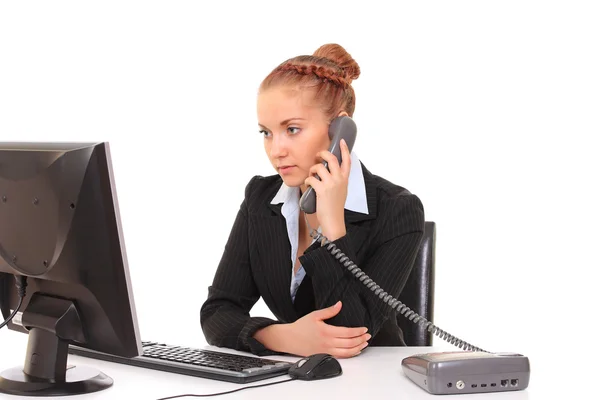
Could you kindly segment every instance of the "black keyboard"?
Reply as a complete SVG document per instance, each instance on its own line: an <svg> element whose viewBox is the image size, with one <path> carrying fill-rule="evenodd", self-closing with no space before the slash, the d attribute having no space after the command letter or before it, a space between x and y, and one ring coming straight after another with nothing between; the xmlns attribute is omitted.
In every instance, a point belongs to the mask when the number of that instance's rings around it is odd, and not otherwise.
<svg viewBox="0 0 600 400"><path fill-rule="evenodd" d="M69 353L76 355L113 362L174 373L238 383L247 383L287 374L292 363L288 362L242 355L177 346L154 342L142 341L143 355L132 358L128 358L111 355L72 345L69 346Z"/></svg>

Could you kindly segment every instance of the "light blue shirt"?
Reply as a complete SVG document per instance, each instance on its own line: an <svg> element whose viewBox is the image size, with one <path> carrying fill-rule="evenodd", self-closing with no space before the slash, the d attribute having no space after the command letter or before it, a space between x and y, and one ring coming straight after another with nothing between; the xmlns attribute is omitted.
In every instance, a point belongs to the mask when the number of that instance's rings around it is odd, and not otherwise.
<svg viewBox="0 0 600 400"><path fill-rule="evenodd" d="M291 278L290 293L293 301L295 301L296 293L305 275L305 271L302 264L296 274L294 274L294 266L298 251L299 227L299 207L300 189L297 187L290 187L283 183L270 204L282 204L281 212L286 221L288 235L291 246ZM351 156L351 168L348 183L348 192L346 202L344 208L351 211L368 214L366 189L360 161L356 154L352 151ZM319 226L317 231L322 232Z"/></svg>

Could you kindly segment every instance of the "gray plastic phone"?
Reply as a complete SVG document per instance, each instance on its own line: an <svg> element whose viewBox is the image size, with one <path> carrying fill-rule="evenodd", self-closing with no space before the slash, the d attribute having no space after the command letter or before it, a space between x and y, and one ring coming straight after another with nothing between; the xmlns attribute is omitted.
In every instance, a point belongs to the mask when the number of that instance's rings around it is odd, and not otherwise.
<svg viewBox="0 0 600 400"><path fill-rule="evenodd" d="M329 129L329 136L332 140L329 149L330 152L337 157L339 163L341 164L341 152L340 143L341 139L344 139L348 146L350 152L351 152L356 139L357 129L355 122L349 116L342 116L334 119L331 123ZM299 202L301 210L308 214L312 214L316 212L316 193L312 187L308 187L301 197ZM322 163L327 167L327 162ZM320 180L318 176L315 177Z"/></svg>
<svg viewBox="0 0 600 400"><path fill-rule="evenodd" d="M416 384L431 394L450 394L494 392L522 390L528 387L530 375L530 366L528 358L520 354L507 353L464 352L444 352L420 354L405 358L402 362L404 373Z"/></svg>

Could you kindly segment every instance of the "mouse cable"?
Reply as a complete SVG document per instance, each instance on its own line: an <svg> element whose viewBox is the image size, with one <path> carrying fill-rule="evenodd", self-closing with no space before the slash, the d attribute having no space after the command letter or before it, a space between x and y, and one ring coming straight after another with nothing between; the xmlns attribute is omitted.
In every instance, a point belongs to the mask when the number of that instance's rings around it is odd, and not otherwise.
<svg viewBox="0 0 600 400"><path fill-rule="evenodd" d="M310 236L316 241L320 241L322 247L325 246L328 251L356 278L362 283L384 302L397 312L410 320L414 323L418 323L421 326L425 325L426 329L446 341L459 348L471 351L476 351L490 353L478 347L472 345L446 332L412 310L404 304L386 292L378 285L347 256L337 248L337 246L326 237L316 230L312 228L307 218L305 212L304 217L310 232Z"/></svg>
<svg viewBox="0 0 600 400"><path fill-rule="evenodd" d="M27 278L28 277L19 275L15 275L17 291L19 298L18 304L12 313L5 321L0 324L0 329L7 325L14 317L20 309L22 305L24 298L26 294Z"/></svg>
<svg viewBox="0 0 600 400"><path fill-rule="evenodd" d="M216 396L225 394L229 394L235 392L247 389L273 385L288 382L297 379L295 378L291 378L285 380L256 385L243 387L238 389L236 389L229 391L210 394L186 394L169 397L165 397L156 400L166 400L184 397L205 397Z"/></svg>

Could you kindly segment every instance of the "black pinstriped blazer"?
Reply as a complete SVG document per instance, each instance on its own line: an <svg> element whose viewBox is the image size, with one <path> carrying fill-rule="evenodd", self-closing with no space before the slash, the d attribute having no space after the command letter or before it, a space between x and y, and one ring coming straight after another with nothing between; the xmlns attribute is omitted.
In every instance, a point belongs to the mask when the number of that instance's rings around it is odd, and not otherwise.
<svg viewBox="0 0 600 400"><path fill-rule="evenodd" d="M306 274L292 303L290 292L291 270L291 250L285 219L281 213L281 205L269 204L283 182L278 174L266 177L254 176L246 187L244 199L239 210L206 300L201 308L200 315L202 329L209 344L265 355L275 354L252 337L256 330L274 323L290 323L312 311L330 306L341 300L342 308L339 314L326 322L336 326L359 327L366 326L371 334L370 345L406 345L393 311L345 269L326 249L315 241L300 258ZM386 291L397 298L407 280L417 253L424 230L424 210L419 198L405 189L369 172L361 162L366 188L369 215L345 210L346 235L333 242L341 250ZM249 317L249 311L261 296L278 321L261 317Z"/></svg>

